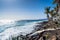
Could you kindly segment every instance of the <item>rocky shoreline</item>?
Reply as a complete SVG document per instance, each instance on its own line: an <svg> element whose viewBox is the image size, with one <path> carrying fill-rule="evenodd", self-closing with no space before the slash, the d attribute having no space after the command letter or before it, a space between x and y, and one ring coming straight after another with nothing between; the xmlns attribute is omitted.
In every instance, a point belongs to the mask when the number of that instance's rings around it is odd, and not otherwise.
<svg viewBox="0 0 60 40"><path fill-rule="evenodd" d="M49 21L43 21L45 22L37 23L38 24L34 26L36 26L34 31L31 33L24 36L22 35L16 37L14 38L13 36L12 40L17 40L15 39L20 40L60 40L60 29L59 25L55 22L51 21L47 22Z"/></svg>

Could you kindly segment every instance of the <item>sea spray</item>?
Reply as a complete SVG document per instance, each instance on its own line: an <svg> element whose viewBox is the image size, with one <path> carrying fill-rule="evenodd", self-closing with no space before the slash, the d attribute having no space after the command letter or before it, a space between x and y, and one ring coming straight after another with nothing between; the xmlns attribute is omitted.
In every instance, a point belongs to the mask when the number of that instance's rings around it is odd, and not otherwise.
<svg viewBox="0 0 60 40"><path fill-rule="evenodd" d="M29 22L30 21L26 22L25 23L23 26L17 26L16 22L13 26L10 25L7 29L7 26L5 30L4 28L4 30L1 34L0 32L0 40L13 40L11 39L20 35L25 35L31 33L34 29L35 26L33 26L37 24L36 23L40 21ZM24 23L24 22L23 21L23 23ZM20 22L20 24L21 24L21 23ZM11 27L10 28L10 26L11 26Z"/></svg>

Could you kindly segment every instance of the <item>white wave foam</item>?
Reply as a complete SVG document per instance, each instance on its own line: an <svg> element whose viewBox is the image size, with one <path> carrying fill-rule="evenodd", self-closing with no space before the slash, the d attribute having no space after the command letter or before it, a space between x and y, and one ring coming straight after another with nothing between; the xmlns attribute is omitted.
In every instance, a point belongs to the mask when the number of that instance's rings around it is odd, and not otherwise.
<svg viewBox="0 0 60 40"><path fill-rule="evenodd" d="M0 40L9 40L9 37L11 40L11 36L14 37L15 37L21 34L24 35L31 33L34 29L34 25L37 23L35 22L31 23L27 23L25 26L17 27L12 27L5 30L4 32L0 33Z"/></svg>
<svg viewBox="0 0 60 40"><path fill-rule="evenodd" d="M4 20L0 20L0 26L3 25L14 23L14 20L10 20L6 19Z"/></svg>

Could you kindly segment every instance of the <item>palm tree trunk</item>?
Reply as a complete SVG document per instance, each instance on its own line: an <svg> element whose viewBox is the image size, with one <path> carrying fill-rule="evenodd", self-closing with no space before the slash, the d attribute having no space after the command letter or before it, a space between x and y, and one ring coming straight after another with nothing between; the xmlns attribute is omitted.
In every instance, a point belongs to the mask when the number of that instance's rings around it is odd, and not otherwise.
<svg viewBox="0 0 60 40"><path fill-rule="evenodd" d="M49 21L49 14L47 14L47 18Z"/></svg>

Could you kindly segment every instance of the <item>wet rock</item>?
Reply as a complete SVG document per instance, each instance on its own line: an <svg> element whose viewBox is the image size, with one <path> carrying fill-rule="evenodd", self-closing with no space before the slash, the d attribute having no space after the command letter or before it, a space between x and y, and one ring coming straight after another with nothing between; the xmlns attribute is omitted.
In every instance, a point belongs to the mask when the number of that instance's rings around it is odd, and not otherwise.
<svg viewBox="0 0 60 40"><path fill-rule="evenodd" d="M57 24L55 22L51 21L48 22L47 20L46 22L36 23L38 24L34 26L36 26L34 31L32 31L32 33L25 35L26 36L21 35L17 37L17 40L60 40L60 29L56 29L59 28L60 28L58 25L57 27ZM52 28L56 30L50 30L40 32L42 33L37 33L33 35L30 34L33 34L35 32L47 29L49 29L49 28L53 29ZM29 36L30 35L32 36Z"/></svg>

